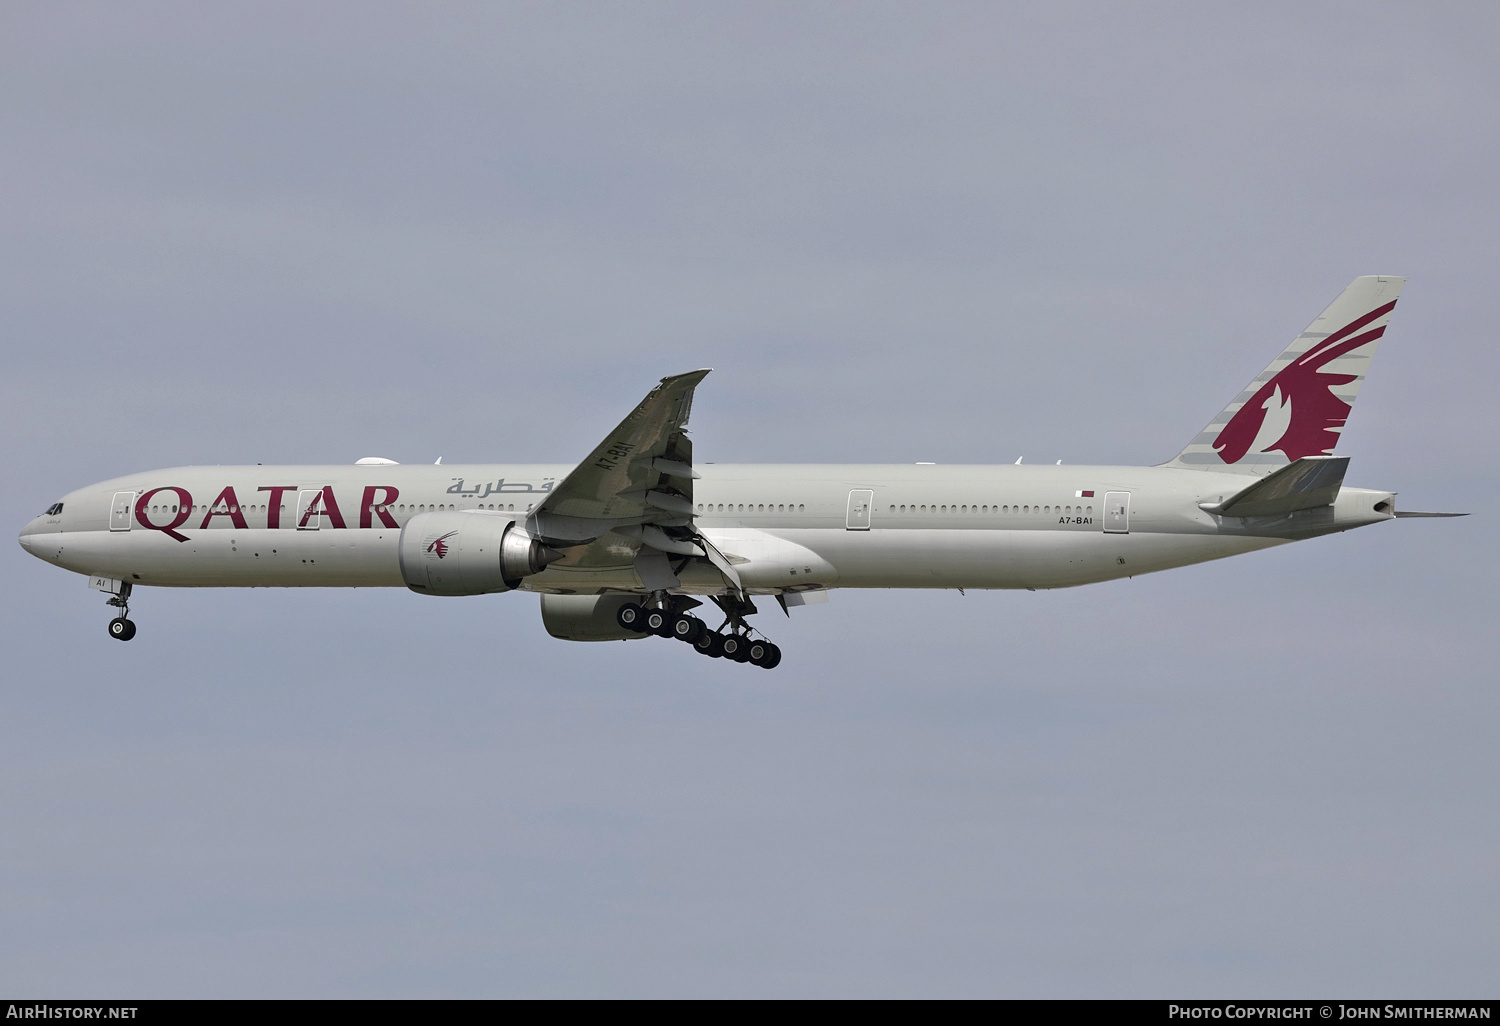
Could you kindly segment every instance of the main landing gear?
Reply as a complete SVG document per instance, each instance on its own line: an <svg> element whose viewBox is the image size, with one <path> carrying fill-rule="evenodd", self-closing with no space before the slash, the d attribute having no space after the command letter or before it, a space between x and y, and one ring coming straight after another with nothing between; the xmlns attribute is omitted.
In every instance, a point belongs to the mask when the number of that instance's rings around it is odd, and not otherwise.
<svg viewBox="0 0 1500 1026"><path fill-rule="evenodd" d="M136 635L136 626L128 617L128 608L132 585L128 582L122 582L120 594L111 596L107 601L107 605L120 609L120 614L109 621L108 630L110 637L123 641L130 641Z"/></svg>
<svg viewBox="0 0 1500 1026"><path fill-rule="evenodd" d="M741 599L733 596L713 597L713 601L725 612L726 620L717 631L688 611L699 603L683 597L657 593L650 598L647 605L625 604L618 611L617 620L621 627L639 633L677 639L693 646L695 650L712 658L723 658L771 669L780 664L782 653L778 646L762 638L752 638L744 617L755 612L755 605L747 598Z"/></svg>

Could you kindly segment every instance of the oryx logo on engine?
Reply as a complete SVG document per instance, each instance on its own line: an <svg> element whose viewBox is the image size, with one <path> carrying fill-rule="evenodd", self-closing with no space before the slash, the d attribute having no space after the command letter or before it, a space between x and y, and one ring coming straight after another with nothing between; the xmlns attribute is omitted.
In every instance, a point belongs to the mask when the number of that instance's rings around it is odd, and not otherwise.
<svg viewBox="0 0 1500 1026"><path fill-rule="evenodd" d="M442 559L446 557L449 548L448 540L459 532L455 530L441 536L434 540L427 546L425 551L430 554L435 554L438 559Z"/></svg>

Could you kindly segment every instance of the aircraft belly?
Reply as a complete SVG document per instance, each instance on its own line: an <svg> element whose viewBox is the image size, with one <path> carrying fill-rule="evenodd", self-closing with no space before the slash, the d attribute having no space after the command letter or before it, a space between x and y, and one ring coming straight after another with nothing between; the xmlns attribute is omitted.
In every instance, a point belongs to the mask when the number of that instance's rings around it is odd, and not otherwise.
<svg viewBox="0 0 1500 1026"><path fill-rule="evenodd" d="M938 529L873 530L865 531L825 530L777 531L779 535L818 554L837 571L839 587L915 588L992 587L1013 586L1002 582L1009 579L1009 534L1004 531L954 531ZM985 584L965 583L980 580L998 582Z"/></svg>
<svg viewBox="0 0 1500 1026"><path fill-rule="evenodd" d="M1215 535L1136 532L1117 536L1094 531L895 529L873 530L784 529L773 531L714 531L721 544L753 556L742 568L748 587L757 592L809 584L823 587L1012 589L1069 587L1202 562L1284 543L1284 539ZM89 531L58 534L57 551L44 557L74 572L112 577L145 585L188 587L404 587L397 559L398 530L308 530L200 530L181 543L158 531ZM587 593L639 589L639 580L630 566L550 568L524 586L531 590ZM702 560L693 560L681 570L681 591L699 594L723 591L722 577ZM782 548L818 559L782 559ZM750 547L749 535L775 546Z"/></svg>
<svg viewBox="0 0 1500 1026"><path fill-rule="evenodd" d="M71 532L64 535L60 565L80 573L111 577L143 585L186 587L404 587L397 559L398 530L345 530L309 531L252 529L196 531L183 543L156 531L106 532Z"/></svg>
<svg viewBox="0 0 1500 1026"><path fill-rule="evenodd" d="M988 589L1070 587L1202 562L1279 544L1276 540L1189 534L1104 534L1098 531L902 530L778 532L818 553L837 569L839 587L890 588L963 588Z"/></svg>
<svg viewBox="0 0 1500 1026"><path fill-rule="evenodd" d="M1197 534L1156 533L1106 534L1101 532L913 529L857 531L817 529L746 530L723 529L710 532L715 542L736 561L746 587L754 593L774 592L799 586L869 588L1008 589L1072 587L1208 561L1284 543L1276 539ZM640 589L639 581L631 567L550 569L525 583L528 590L574 593ZM679 571L682 592L697 594L722 593L725 587L719 573L702 560L692 560ZM815 558L781 558L788 553L802 553Z"/></svg>

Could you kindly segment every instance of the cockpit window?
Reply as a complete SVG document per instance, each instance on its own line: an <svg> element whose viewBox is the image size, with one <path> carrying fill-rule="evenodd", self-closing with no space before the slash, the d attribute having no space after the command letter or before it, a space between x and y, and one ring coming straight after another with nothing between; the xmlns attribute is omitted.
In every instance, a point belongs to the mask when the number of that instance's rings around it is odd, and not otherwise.
<svg viewBox="0 0 1500 1026"><path fill-rule="evenodd" d="M63 510L63 502L58 502L49 507L45 512L44 515L51 516L59 515Z"/></svg>

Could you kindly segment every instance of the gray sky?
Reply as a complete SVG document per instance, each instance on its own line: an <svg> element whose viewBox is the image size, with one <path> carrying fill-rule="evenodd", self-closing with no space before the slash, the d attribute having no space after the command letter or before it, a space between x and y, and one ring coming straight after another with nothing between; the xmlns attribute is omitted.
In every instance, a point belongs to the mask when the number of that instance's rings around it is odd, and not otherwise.
<svg viewBox="0 0 1500 1026"><path fill-rule="evenodd" d="M1342 444L1354 484L1399 490L1406 508L1474 510L1462 521L1409 521L1131 581L1050 593L848 592L765 627L788 653L774 674L707 661L667 643L572 645L548 639L528 595L435 601L398 591L143 591L129 647L108 640L101 595L10 545L0 620L0 992L33 996L951 995L956 996L1494 996L1500 976L1500 762L1493 653L1495 457L1500 13L1485 4L1027 5L976 4L44 4L0 6L0 522L15 530L66 490L133 470L190 463L579 459L662 374L712 365L693 414L699 460L1157 463L1171 456L1357 274L1400 273L1410 280Z"/></svg>

